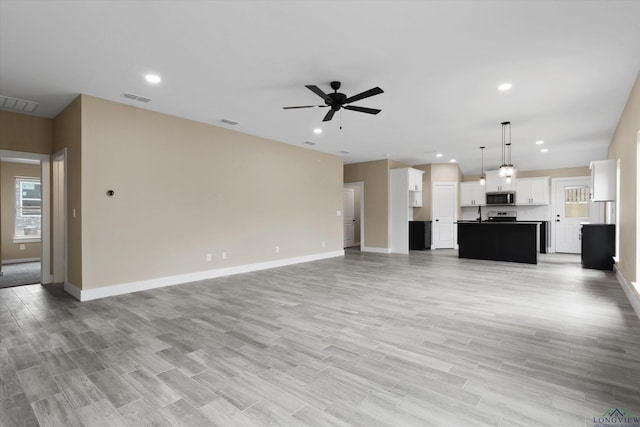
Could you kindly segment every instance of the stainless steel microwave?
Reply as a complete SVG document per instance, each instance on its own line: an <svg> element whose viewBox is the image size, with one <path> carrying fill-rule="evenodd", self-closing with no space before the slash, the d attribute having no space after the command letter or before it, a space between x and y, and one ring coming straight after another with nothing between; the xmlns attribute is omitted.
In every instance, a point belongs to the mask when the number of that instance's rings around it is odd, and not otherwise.
<svg viewBox="0 0 640 427"><path fill-rule="evenodd" d="M515 192L486 192L486 205L515 205Z"/></svg>

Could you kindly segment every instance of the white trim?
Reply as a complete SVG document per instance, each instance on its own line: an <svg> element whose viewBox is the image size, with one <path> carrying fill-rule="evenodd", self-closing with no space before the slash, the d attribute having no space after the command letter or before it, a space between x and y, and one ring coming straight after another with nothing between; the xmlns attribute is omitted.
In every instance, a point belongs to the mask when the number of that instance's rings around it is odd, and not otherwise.
<svg viewBox="0 0 640 427"><path fill-rule="evenodd" d="M367 252L376 253L387 254L391 253L391 248L385 248L371 247L361 246L361 252Z"/></svg>
<svg viewBox="0 0 640 427"><path fill-rule="evenodd" d="M41 257L34 257L30 258L10 259L2 260L2 265L10 264L14 264L32 262L37 262L41 261Z"/></svg>
<svg viewBox="0 0 640 427"><path fill-rule="evenodd" d="M68 276L68 226L67 203L67 149L66 147L52 155L52 170L54 164L61 161L63 164L63 182L58 182L59 179L56 171L52 171L53 180L51 189L53 202L53 197L58 197L58 194L53 194L56 192L62 192L62 211L63 225L56 235L56 230L58 226L55 223L52 230L53 239L51 243L52 250L58 242L57 239L62 239L63 253L63 272L55 271L59 266L55 264L59 261L55 254L55 249L52 258L52 282L55 282L56 278L62 277L59 282L66 283ZM56 216L53 211L54 207L52 202L52 222L56 220Z"/></svg>
<svg viewBox="0 0 640 427"><path fill-rule="evenodd" d="M37 243L41 242L41 238L39 237L28 237L14 236L12 241L14 244L29 243Z"/></svg>
<svg viewBox="0 0 640 427"><path fill-rule="evenodd" d="M70 283L66 282L64 286L65 291L80 301L87 301L112 296L153 289L168 286L187 283L243 273L262 270L296 264L319 260L341 256L344 256L344 250L330 252L277 260L197 272L126 283L85 290L79 289Z"/></svg>
<svg viewBox="0 0 640 427"><path fill-rule="evenodd" d="M360 242L356 244L364 248L364 229L365 231L364 224L364 182L360 181L361 182L356 182L344 183L342 187L359 188L359 196L360 214L359 218L360 228Z"/></svg>
<svg viewBox="0 0 640 427"><path fill-rule="evenodd" d="M50 196L51 189L50 180L50 156L47 154L32 153L8 150L0 150L0 157L9 161L8 158L15 159L25 159L39 161L41 166L41 174L42 202L41 207L42 211L41 236L41 284L52 283L52 277L50 273L51 254L50 241L50 213Z"/></svg>
<svg viewBox="0 0 640 427"><path fill-rule="evenodd" d="M637 294L633 286L628 283L619 271L616 264L614 266L614 270L617 279L622 288L626 295L634 310L640 320L640 295Z"/></svg>

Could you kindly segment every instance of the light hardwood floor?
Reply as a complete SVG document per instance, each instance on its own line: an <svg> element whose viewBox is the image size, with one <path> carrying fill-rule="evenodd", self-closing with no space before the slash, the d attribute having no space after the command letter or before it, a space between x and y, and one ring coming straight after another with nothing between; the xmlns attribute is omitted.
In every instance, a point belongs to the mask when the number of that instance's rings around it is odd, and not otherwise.
<svg viewBox="0 0 640 427"><path fill-rule="evenodd" d="M640 324L612 272L581 269L577 256L554 254L542 256L538 266L457 259L455 251L443 250L397 255L365 254L350 250L345 257L159 289L83 303L77 302L57 287L47 288L36 285L0 290L0 426L116 426L163 425L208 426L297 425L324 426L593 426L593 418L609 408L622 407L634 415L640 414Z"/></svg>

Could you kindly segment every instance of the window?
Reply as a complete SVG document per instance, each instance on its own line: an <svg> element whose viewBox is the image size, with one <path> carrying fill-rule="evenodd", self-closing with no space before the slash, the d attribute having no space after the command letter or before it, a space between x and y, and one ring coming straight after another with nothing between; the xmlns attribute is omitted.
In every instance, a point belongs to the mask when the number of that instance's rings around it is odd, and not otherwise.
<svg viewBox="0 0 640 427"><path fill-rule="evenodd" d="M30 239L39 240L41 233L41 183L39 178L25 178L15 177L16 188L15 186L16 214L15 229L14 238L20 240Z"/></svg>
<svg viewBox="0 0 640 427"><path fill-rule="evenodd" d="M589 217L589 187L585 186L579 187L567 187L565 190L565 218L584 218Z"/></svg>

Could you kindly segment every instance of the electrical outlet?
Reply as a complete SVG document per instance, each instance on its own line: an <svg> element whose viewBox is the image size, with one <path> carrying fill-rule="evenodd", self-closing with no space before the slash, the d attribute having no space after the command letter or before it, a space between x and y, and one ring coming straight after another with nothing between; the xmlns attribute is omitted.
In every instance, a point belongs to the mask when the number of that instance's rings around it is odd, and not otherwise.
<svg viewBox="0 0 640 427"><path fill-rule="evenodd" d="M342 212L340 210L336 211L336 213L337 217L341 217L342 216Z"/></svg>
<svg viewBox="0 0 640 427"><path fill-rule="evenodd" d="M19 246L19 250L23 251L26 250L25 244L20 244Z"/></svg>
<svg viewBox="0 0 640 427"><path fill-rule="evenodd" d="M222 253L222 259L227 259L227 253L228 252L224 251Z"/></svg>
<svg viewBox="0 0 640 427"><path fill-rule="evenodd" d="M275 252L278 253L280 252L280 247L278 246L275 247Z"/></svg>
<svg viewBox="0 0 640 427"><path fill-rule="evenodd" d="M207 262L211 262L212 260L212 255L211 253L207 253L206 256L206 260Z"/></svg>
<svg viewBox="0 0 640 427"><path fill-rule="evenodd" d="M324 241L322 241L322 246L323 248L326 247L326 242Z"/></svg>

